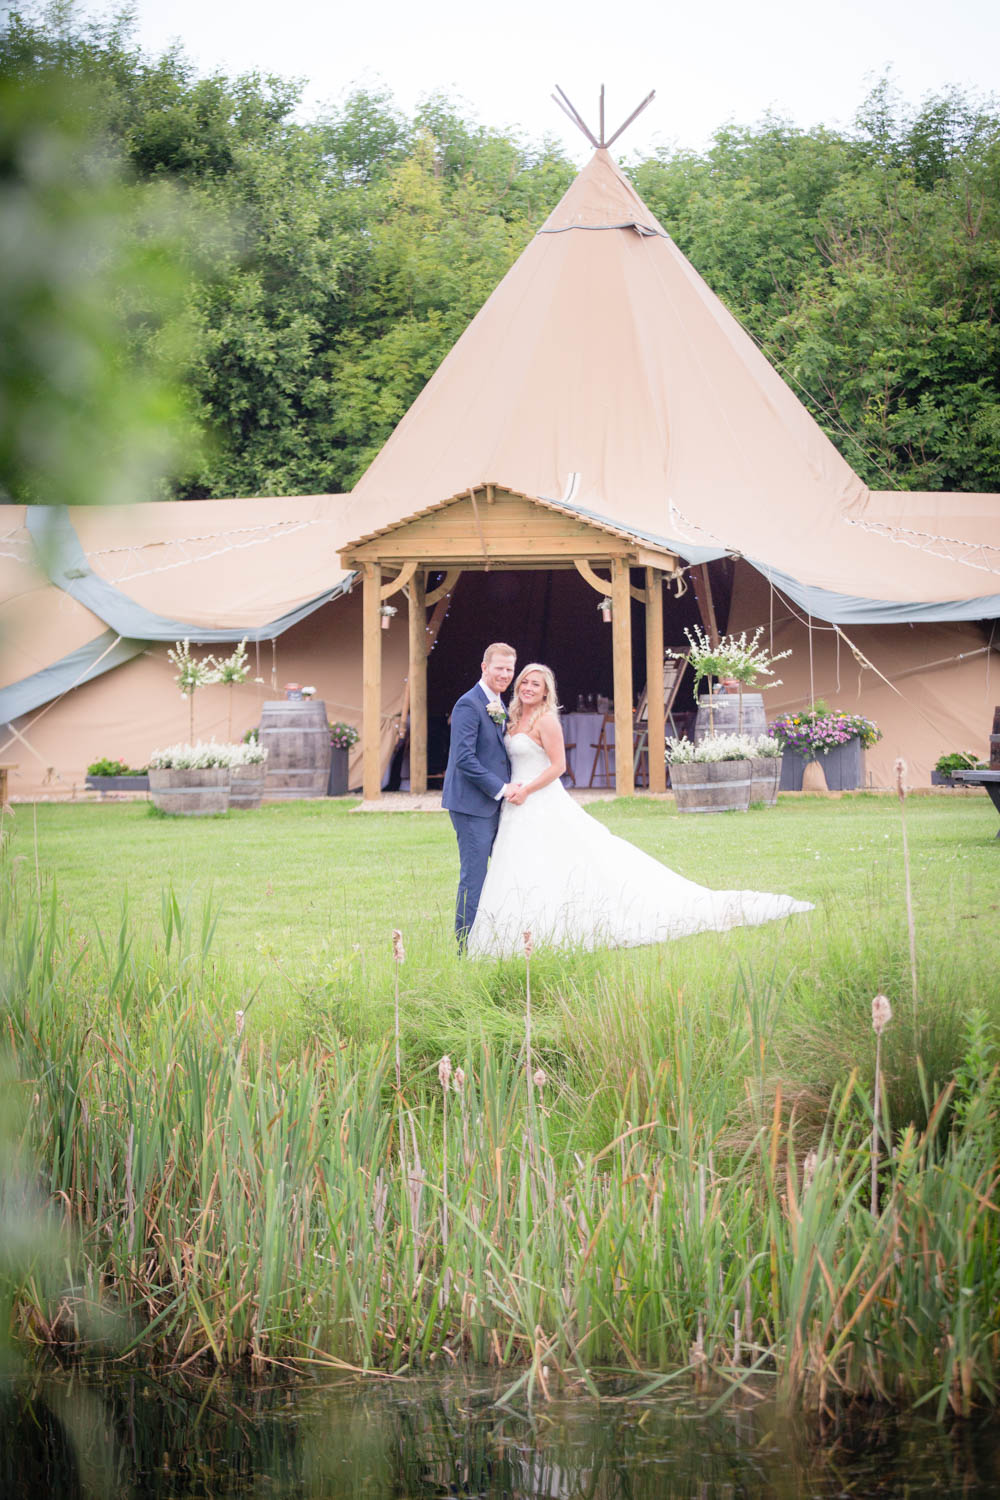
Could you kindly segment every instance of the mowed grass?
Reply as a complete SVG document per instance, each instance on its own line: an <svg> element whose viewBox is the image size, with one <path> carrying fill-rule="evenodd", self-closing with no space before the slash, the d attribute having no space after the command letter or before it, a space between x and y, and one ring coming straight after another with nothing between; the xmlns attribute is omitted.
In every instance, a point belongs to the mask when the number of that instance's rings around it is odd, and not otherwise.
<svg viewBox="0 0 1000 1500"><path fill-rule="evenodd" d="M288 963L310 965L321 948L336 952L383 943L393 925L449 947L457 866L455 838L445 813L355 814L356 802L332 800L266 806L259 811L206 819L154 817L146 803L20 806L9 823L12 854L57 884L62 902L79 916L104 927L113 924L125 892L135 921L159 923L161 890L169 883L184 901L211 899L219 911L215 949L236 954L275 949ZM717 888L780 890L830 909L863 911L877 896L902 901L903 873L900 812L896 798L857 796L841 799L783 798L776 809L753 808L747 815L679 816L671 802L624 799L590 804L588 814L692 880ZM973 918L998 908L996 818L986 798L909 798L906 809L917 914L935 927L950 917Z"/></svg>
<svg viewBox="0 0 1000 1500"><path fill-rule="evenodd" d="M792 797L742 815L680 816L670 801L624 799L590 804L589 814L694 881L713 887L783 892L816 903L814 913L767 925L634 950L535 954L536 1037L551 1066L582 1064L591 1087L613 1087L645 1056L655 1061L669 1040L664 1008L679 997L707 1048L724 1045L734 996L768 1018L768 1071L820 1107L857 1060L872 995L881 991L897 1006L898 1023L887 1042L890 1085L899 1079L899 1108L921 1107L912 1060L919 1053L933 1080L946 1078L959 1051L964 1018L975 1005L1000 1018L1000 851L993 808L984 797L917 797L905 803L917 941L920 1013L912 1008L900 805L895 798L868 795L835 799ZM451 933L458 850L446 814L356 814L353 801L281 804L207 820L152 816L146 803L20 806L8 851L21 886L56 892L78 942L97 951L96 935L114 939L126 911L130 940L164 944L171 903L182 915L188 943L210 941L209 1002L227 1027L235 1009L252 1007L253 1028L287 1052L311 1039L380 1047L393 1028L392 931L402 930L408 956L399 976L403 1041L412 1067L430 1067L444 1051L461 1056L480 1041L517 1045L523 1023L523 964L459 960Z"/></svg>

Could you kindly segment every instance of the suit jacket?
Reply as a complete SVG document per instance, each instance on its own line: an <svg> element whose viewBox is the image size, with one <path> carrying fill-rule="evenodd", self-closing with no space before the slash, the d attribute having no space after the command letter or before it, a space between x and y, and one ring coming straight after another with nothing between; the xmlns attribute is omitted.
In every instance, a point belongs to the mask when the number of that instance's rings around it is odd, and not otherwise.
<svg viewBox="0 0 1000 1500"><path fill-rule="evenodd" d="M457 701L452 712L449 754L443 785L442 804L446 810L485 817L494 816L499 810L498 794L510 778L510 763L503 741L505 725L497 725L488 715L486 694L478 683Z"/></svg>

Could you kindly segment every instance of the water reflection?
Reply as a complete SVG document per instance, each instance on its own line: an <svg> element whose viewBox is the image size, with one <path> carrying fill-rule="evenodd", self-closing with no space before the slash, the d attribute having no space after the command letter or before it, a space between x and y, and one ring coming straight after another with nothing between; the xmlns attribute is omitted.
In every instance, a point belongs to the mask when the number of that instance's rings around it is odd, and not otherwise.
<svg viewBox="0 0 1000 1500"><path fill-rule="evenodd" d="M710 1416L707 1401L675 1395L601 1405L579 1400L552 1403L530 1415L497 1408L502 1383L489 1377L244 1390L230 1384L175 1378L163 1381L105 1373L98 1378L37 1373L0 1393L0 1494L7 1500L153 1500L263 1496L276 1500L438 1500L444 1496L509 1497L514 1500L649 1500L672 1497L919 1496L992 1496L1000 1492L1000 1425L995 1418L938 1428L927 1418L864 1420L847 1416L820 1434L815 1423L781 1417L768 1400L747 1401Z"/></svg>

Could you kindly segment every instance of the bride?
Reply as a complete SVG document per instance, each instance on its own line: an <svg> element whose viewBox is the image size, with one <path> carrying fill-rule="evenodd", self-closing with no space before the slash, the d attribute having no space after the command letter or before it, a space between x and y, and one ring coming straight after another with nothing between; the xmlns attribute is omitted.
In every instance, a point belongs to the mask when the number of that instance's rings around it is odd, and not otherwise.
<svg viewBox="0 0 1000 1500"><path fill-rule="evenodd" d="M524 930L530 930L535 944L585 948L648 944L702 931L757 924L812 909L810 904L785 896L745 891L714 891L691 882L608 830L574 802L559 779L567 766L554 679L549 667L530 662L515 681L505 745L511 761L511 781L520 784L505 803L475 921L468 938L469 956L509 956L522 951Z"/></svg>

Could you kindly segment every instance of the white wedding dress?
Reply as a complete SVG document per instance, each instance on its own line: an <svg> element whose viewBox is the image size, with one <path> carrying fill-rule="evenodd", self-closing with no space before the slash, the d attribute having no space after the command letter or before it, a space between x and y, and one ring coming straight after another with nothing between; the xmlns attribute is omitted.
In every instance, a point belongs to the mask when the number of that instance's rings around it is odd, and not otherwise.
<svg viewBox="0 0 1000 1500"><path fill-rule="evenodd" d="M759 924L812 909L811 904L785 896L747 891L715 891L689 881L622 838L616 837L575 803L558 779L516 804L505 802L476 917L468 939L469 956L510 956L523 952L523 932L530 929L535 945L588 949L649 944L703 931ZM522 732L504 739L511 761L511 781L530 782L551 763L544 748Z"/></svg>

